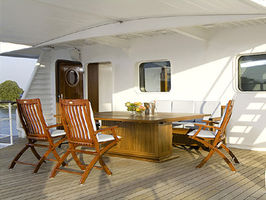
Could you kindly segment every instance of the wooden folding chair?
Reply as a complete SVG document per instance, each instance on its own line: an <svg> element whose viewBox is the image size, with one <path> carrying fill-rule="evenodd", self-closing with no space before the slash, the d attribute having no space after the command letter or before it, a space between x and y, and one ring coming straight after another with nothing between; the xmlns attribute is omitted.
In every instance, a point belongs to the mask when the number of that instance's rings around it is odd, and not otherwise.
<svg viewBox="0 0 266 200"><path fill-rule="evenodd" d="M49 129L54 128L58 126L62 126L62 124L58 124L47 126L42 111L40 99L22 99L17 101L17 105L19 117L27 138L28 142L25 146L16 156L11 163L9 169L13 169L16 163L30 165L35 166L34 173L37 173L40 167L45 160L55 161L59 161L60 157L56 151L56 147L58 147L62 142L66 140L65 133L63 130L57 130L49 131ZM19 159L28 148L30 148L33 154L38 160L38 164L29 163L18 161ZM36 151L35 147L44 147L49 149L41 157ZM49 159L48 156L52 152L55 158L56 159ZM48 144L41 144L35 142L48 142ZM59 139L60 141L54 142L55 139Z"/></svg>
<svg viewBox="0 0 266 200"><path fill-rule="evenodd" d="M218 147L222 147L232 158L235 163L239 163L238 159L236 157L229 148L228 149L224 143L223 143L225 136L225 130L230 119L232 113L233 105L233 101L231 100L230 99L225 109L225 111L218 126L209 125L207 121L207 125L201 124L194 124L200 127L198 129L188 133L188 135L190 138L195 140L201 143L206 146L210 150L207 156L203 159L199 165L197 165L198 168L202 167L210 158L213 154L215 152L217 152L225 161L229 166L232 171L237 171L232 163Z"/></svg>
<svg viewBox="0 0 266 200"><path fill-rule="evenodd" d="M93 112L89 101L82 99L68 100L64 100L60 99L60 111L62 118L62 122L68 138L69 146L66 153L62 156L60 160L54 168L52 172L50 177L55 177L57 171L61 171L65 172L78 174L81 175L80 183L83 184L87 177L93 167L104 170L108 175L112 174L104 162L102 158L103 154L116 144L119 140L115 132L116 127L112 127L98 130L96 130L96 125L94 119ZM60 168L60 166L70 153L71 154L76 163L83 172L78 172L65 168ZM82 164L76 153L92 154L95 155L91 162L88 165ZM82 150L84 149L76 149L80 146L90 147L90 149ZM95 166L95 165L98 160L101 167ZM113 133L111 134L103 134L104 132L108 133L108 131Z"/></svg>

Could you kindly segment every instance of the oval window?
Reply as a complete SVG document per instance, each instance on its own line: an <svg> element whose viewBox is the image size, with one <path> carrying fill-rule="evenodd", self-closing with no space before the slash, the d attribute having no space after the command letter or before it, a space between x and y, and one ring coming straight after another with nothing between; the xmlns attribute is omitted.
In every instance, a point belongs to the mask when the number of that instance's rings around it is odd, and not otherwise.
<svg viewBox="0 0 266 200"><path fill-rule="evenodd" d="M79 73L74 69L69 69L66 73L66 81L69 86L73 87L77 85L79 81Z"/></svg>

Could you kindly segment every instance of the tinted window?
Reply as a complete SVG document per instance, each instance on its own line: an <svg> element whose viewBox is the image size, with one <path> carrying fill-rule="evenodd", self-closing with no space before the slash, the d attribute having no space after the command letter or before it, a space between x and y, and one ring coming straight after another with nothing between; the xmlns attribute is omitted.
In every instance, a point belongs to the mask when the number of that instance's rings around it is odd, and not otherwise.
<svg viewBox="0 0 266 200"><path fill-rule="evenodd" d="M266 91L266 57L265 53L260 55L255 55L241 56L238 61L239 72L239 76L238 87L241 91Z"/></svg>
<svg viewBox="0 0 266 200"><path fill-rule="evenodd" d="M141 63L139 67L140 83L140 90L143 92L166 92L170 91L171 87L171 71L170 62L168 61L163 61L161 62L149 62Z"/></svg>

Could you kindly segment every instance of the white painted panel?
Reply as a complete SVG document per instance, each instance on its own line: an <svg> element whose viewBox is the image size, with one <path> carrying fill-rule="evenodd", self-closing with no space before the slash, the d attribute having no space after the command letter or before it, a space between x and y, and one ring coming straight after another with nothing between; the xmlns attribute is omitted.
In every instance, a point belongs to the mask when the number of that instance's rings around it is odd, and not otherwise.
<svg viewBox="0 0 266 200"><path fill-rule="evenodd" d="M160 100L156 101L156 111L159 112L171 112L172 108L172 102L168 100Z"/></svg>
<svg viewBox="0 0 266 200"><path fill-rule="evenodd" d="M194 111L194 102L192 101L173 101L172 104L172 112L179 113L193 113Z"/></svg>
<svg viewBox="0 0 266 200"><path fill-rule="evenodd" d="M212 117L221 117L221 105L219 101L195 101L195 113L207 114L211 114Z"/></svg>
<svg viewBox="0 0 266 200"><path fill-rule="evenodd" d="M112 102L113 84L113 78L112 65L110 64L99 64L99 111L101 112L108 111L112 111Z"/></svg>

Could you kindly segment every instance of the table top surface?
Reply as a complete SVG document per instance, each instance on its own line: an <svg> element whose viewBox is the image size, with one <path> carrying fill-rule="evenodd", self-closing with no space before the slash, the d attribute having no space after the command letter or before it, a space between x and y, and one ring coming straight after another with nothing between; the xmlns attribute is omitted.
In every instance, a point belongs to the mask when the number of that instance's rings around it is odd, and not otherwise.
<svg viewBox="0 0 266 200"><path fill-rule="evenodd" d="M95 121L96 120L116 121L141 122L151 123L158 122L172 122L177 121L190 120L202 118L206 116L210 116L210 114L206 114L188 113L166 113L160 112L156 113L153 115L144 115L146 114L138 115L133 115L129 112L123 112L116 111L112 112L99 112L94 114Z"/></svg>

